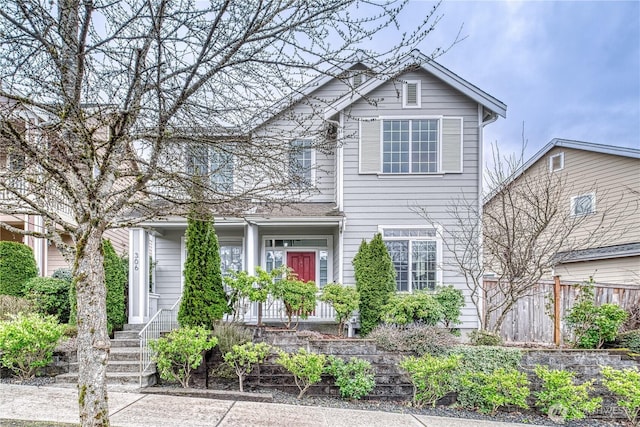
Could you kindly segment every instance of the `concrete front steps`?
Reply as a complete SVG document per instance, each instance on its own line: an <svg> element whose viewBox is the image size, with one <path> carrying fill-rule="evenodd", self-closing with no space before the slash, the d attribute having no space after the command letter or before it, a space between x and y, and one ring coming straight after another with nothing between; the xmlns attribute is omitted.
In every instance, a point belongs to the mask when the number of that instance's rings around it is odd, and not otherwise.
<svg viewBox="0 0 640 427"><path fill-rule="evenodd" d="M111 341L111 348L107 370L107 384L109 388L128 389L151 386L156 384L156 373L154 364L149 370L144 372L141 379L139 374L140 366L140 351L138 333L143 325L125 325L123 331L115 331L114 337ZM75 354L69 365L69 372L56 376L56 384L63 385L77 385L78 371L79 366Z"/></svg>

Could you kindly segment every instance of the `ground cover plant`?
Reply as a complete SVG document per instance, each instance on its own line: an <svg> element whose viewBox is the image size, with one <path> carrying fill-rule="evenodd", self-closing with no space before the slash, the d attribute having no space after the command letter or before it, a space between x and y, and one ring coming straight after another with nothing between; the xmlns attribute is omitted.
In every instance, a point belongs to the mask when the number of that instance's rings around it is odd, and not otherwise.
<svg viewBox="0 0 640 427"><path fill-rule="evenodd" d="M551 418L558 418L565 420L584 419L586 415L595 411L602 405L602 397L591 398L589 394L593 389L594 380L588 381L578 385L574 384L575 374L571 372L562 370L555 370L540 366L535 367L535 373L542 381L542 386L540 391L534 393L536 400L536 406L540 408L543 413L547 414Z"/></svg>
<svg viewBox="0 0 640 427"><path fill-rule="evenodd" d="M351 399L359 399L369 394L375 387L375 372L370 362L361 358L351 357L348 361L332 356L328 358L328 364L325 371L335 378L335 385L339 388L341 397Z"/></svg>
<svg viewBox="0 0 640 427"><path fill-rule="evenodd" d="M455 374L460 365L460 357L455 355L443 356L433 356L427 354L418 358L411 356L402 359L400 367L408 373L414 388L412 404L419 408L429 404L435 407L438 400L455 389Z"/></svg>
<svg viewBox="0 0 640 427"><path fill-rule="evenodd" d="M640 425L640 373L637 368L633 368L618 370L608 367L603 367L601 371L603 376L602 384L616 397L616 403L624 412L630 422L635 426Z"/></svg>
<svg viewBox="0 0 640 427"><path fill-rule="evenodd" d="M481 413L495 414L499 408L511 405L519 407L524 409L528 409L527 399L530 393L529 382L525 373L516 370L512 368L498 368L491 373L479 372L466 372L460 380L462 387L466 389L466 393L477 396L477 408Z"/></svg>

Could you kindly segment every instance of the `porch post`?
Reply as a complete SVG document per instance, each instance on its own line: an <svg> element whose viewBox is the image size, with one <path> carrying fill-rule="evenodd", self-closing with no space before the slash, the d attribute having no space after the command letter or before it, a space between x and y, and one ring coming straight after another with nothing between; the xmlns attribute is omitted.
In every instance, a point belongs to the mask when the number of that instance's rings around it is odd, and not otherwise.
<svg viewBox="0 0 640 427"><path fill-rule="evenodd" d="M148 285L149 281L149 240L148 235L144 229L140 228L131 228L129 231L129 316L128 323L133 324L138 324L145 323L149 318L149 289Z"/></svg>
<svg viewBox="0 0 640 427"><path fill-rule="evenodd" d="M257 238L258 234L257 229L257 225L248 222L246 228L245 242L246 254L246 264L245 269L249 275L254 275L257 261L257 256L256 256L258 247L257 242Z"/></svg>

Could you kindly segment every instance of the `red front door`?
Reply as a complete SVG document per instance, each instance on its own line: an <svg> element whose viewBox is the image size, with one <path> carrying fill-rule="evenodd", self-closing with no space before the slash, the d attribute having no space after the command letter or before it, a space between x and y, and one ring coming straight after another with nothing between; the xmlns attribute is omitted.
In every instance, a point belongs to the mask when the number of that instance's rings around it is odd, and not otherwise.
<svg viewBox="0 0 640 427"><path fill-rule="evenodd" d="M316 270L315 265L316 256L315 252L287 252L287 266L295 272L300 280L307 282L308 281L315 281L315 274Z"/></svg>

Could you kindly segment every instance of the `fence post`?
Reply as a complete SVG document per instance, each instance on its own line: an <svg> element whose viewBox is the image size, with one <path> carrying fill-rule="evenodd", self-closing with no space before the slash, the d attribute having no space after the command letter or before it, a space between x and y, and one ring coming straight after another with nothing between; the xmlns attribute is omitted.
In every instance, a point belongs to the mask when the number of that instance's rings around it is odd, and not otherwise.
<svg viewBox="0 0 640 427"><path fill-rule="evenodd" d="M560 315L561 293L560 276L556 275L554 278L554 344L559 347L561 342L561 337L560 326L561 322Z"/></svg>

